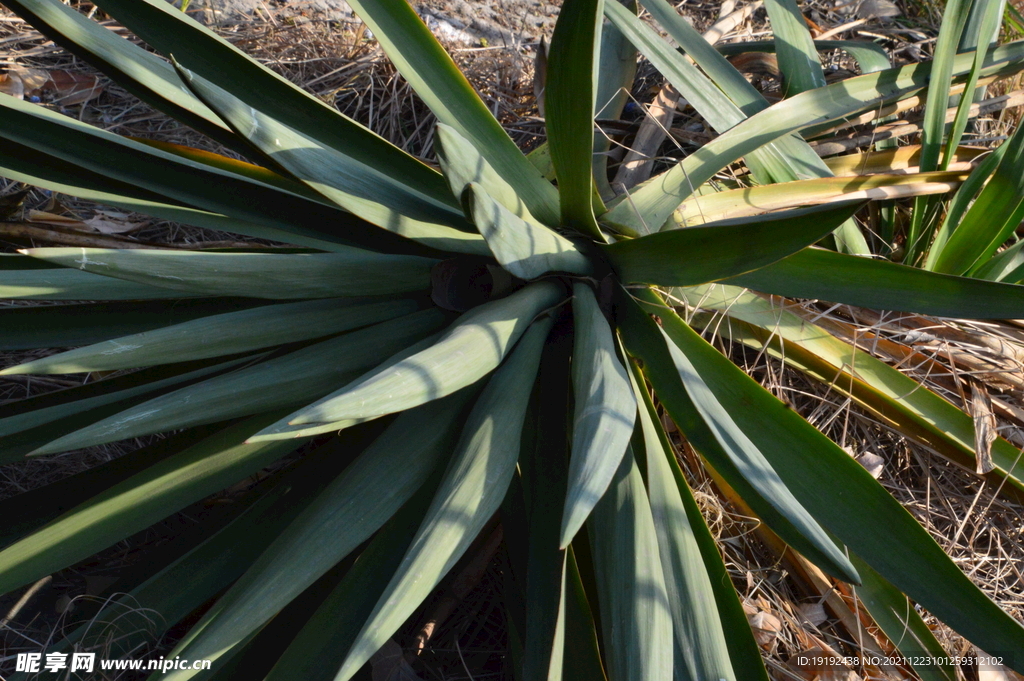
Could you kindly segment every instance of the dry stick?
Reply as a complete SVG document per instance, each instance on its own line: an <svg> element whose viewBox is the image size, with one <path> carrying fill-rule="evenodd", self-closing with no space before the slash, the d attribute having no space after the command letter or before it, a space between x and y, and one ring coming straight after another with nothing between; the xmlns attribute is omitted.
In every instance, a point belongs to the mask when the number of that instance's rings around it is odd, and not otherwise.
<svg viewBox="0 0 1024 681"><path fill-rule="evenodd" d="M922 129L922 122L881 125L871 132L847 138L823 140L809 143L819 156L825 156L837 154L862 146L883 140L914 134ZM1024 105L1024 89L971 105L969 116L973 118L982 115L1005 109ZM952 122L956 115L956 107L947 108L946 123Z"/></svg>
<svg viewBox="0 0 1024 681"><path fill-rule="evenodd" d="M5 627L16 618L20 611L46 586L52 581L52 576L47 575L36 582L28 589L11 609L0 621L0 627Z"/></svg>
<svg viewBox="0 0 1024 681"><path fill-rule="evenodd" d="M666 82L651 105L630 149L618 170L612 184L613 188L623 192L649 179L653 170L654 155L667 135L666 132L672 122L680 95L670 83Z"/></svg>
<svg viewBox="0 0 1024 681"><path fill-rule="evenodd" d="M503 539L503 527L499 521L473 552L469 561L458 574L452 577L443 594L438 600L415 636L411 648L405 655L411 663L420 655L433 635L452 613L457 605L468 596L483 578Z"/></svg>

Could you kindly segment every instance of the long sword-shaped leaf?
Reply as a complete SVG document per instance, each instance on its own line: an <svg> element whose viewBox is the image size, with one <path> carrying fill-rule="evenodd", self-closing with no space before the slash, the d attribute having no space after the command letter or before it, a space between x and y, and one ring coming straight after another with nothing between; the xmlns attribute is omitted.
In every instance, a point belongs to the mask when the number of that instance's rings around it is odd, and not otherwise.
<svg viewBox="0 0 1024 681"><path fill-rule="evenodd" d="M187 322L211 315L233 313L258 306L260 302L249 299L210 299L115 303L87 303L35 306L13 306L0 310L0 349L6 350L84 346L114 338ZM0 270L0 282L5 277Z"/></svg>
<svg viewBox="0 0 1024 681"><path fill-rule="evenodd" d="M357 234L365 233L367 223L344 211L261 182L106 132L44 108L2 94L0 101L0 138L19 146L26 154L41 153L106 177L153 192L185 205L233 217L287 232L297 226L323 230L323 220L329 220L344 225ZM371 226L372 232L381 231Z"/></svg>
<svg viewBox="0 0 1024 681"><path fill-rule="evenodd" d="M1024 317L1024 287L935 273L892 263L836 253L815 248L808 248L762 269L730 279L726 283L733 283L760 291L798 298L810 298L880 309L976 319L1012 319Z"/></svg>
<svg viewBox="0 0 1024 681"><path fill-rule="evenodd" d="M982 649L1005 651L1024 650L1024 628L975 586L917 521L857 462L795 412L782 403L690 329L673 311L660 302L647 308L660 314L667 334L697 359L695 366L710 389L776 469L787 487L829 531L904 593ZM1012 659L1011 666L1019 671L1024 670L1024 659ZM840 492L835 489L835 480L844 480Z"/></svg>
<svg viewBox="0 0 1024 681"><path fill-rule="evenodd" d="M374 533L408 501L450 449L459 415L474 390L468 390L403 414L290 525L179 645L175 654L201 659L214 659L260 627L307 587Z"/></svg>
<svg viewBox="0 0 1024 681"><path fill-rule="evenodd" d="M60 421L66 421L74 416L106 406L119 404L123 406L144 397L152 397L184 384L196 382L216 374L227 371L253 359L249 357L219 363L207 362L190 363L173 367L160 367L123 376L110 378L63 390L27 398L5 407L5 415L0 420L0 436L6 436Z"/></svg>
<svg viewBox="0 0 1024 681"><path fill-rule="evenodd" d="M543 347L551 326L550 318L532 325L507 361L495 374L479 397L467 421L458 445L433 502L400 566L359 635L336 677L337 681L347 681L392 634L429 594L466 550L500 505L514 473L520 449L521 430Z"/></svg>
<svg viewBox="0 0 1024 681"><path fill-rule="evenodd" d="M12 0L6 5L24 18L34 27L97 68L138 97L190 126L240 150L238 142L215 113L181 87L173 68L165 61L95 22L84 17L81 13L55 0Z"/></svg>
<svg viewBox="0 0 1024 681"><path fill-rule="evenodd" d="M417 522L427 509L433 490L429 484L425 484L418 494L383 527L362 552L350 570L303 627L268 674L265 681L330 681L342 663L346 652L357 636L362 622L366 620L391 577L397 569L414 536Z"/></svg>
<svg viewBox="0 0 1024 681"><path fill-rule="evenodd" d="M494 369L500 363L535 317L544 310L557 304L564 293L560 285L548 282L541 282L527 287L508 297L482 305L463 315L435 345L399 362L386 371L372 373L363 383L327 397L296 413L290 423L294 425L331 422L347 419L371 417L400 411L449 394L476 381Z"/></svg>
<svg viewBox="0 0 1024 681"><path fill-rule="evenodd" d="M0 530L0 548L9 545L82 503L159 461L179 452L219 430L222 426L210 426L203 428L197 428L173 435L107 462L49 484L16 495L0 501L0 517L4 518L4 525Z"/></svg>
<svg viewBox="0 0 1024 681"><path fill-rule="evenodd" d="M660 232L602 247L622 281L626 283L649 283L663 285L684 285L723 279L744 271L749 272L782 259L818 241L855 213L864 204L856 202L803 209L717 222L699 226ZM736 248L741 242L744 248Z"/></svg>
<svg viewBox="0 0 1024 681"><path fill-rule="evenodd" d="M572 433L573 440L568 477L569 482L562 515L560 545L563 549L568 546L608 487L615 475L632 435L637 406L626 371L617 355L615 338L590 287L582 283L575 283L573 300L574 348L572 365L575 408Z"/></svg>
<svg viewBox="0 0 1024 681"><path fill-rule="evenodd" d="M664 0L648 0L646 4L668 30L671 36L693 55L696 61L713 75L711 80L677 53L650 28L619 7L607 7L606 11L619 28L638 46L708 121L719 132L726 132L751 114L768 107L765 99ZM780 182L831 176L829 169L817 155L799 136L789 135L747 155L746 162L756 180L761 183ZM848 221L838 226L837 237L839 245L847 252L868 253L867 245L855 224ZM657 229L662 226L647 224L649 228Z"/></svg>
<svg viewBox="0 0 1024 681"><path fill-rule="evenodd" d="M710 390L690 360L631 299L621 296L617 311L627 348L643 361L659 398L687 438L728 482L785 541L831 574L847 581L857 582L856 572L825 531L787 487L764 453L739 426L734 417Z"/></svg>
<svg viewBox="0 0 1024 681"><path fill-rule="evenodd" d="M664 681L673 677L673 627L654 519L640 472L631 447L622 459L611 485L596 507L588 527L593 549L594 565L601 605L602 637L611 680Z"/></svg>
<svg viewBox="0 0 1024 681"><path fill-rule="evenodd" d="M232 583L338 471L342 458L329 448L323 448L294 469L263 484L242 500L241 507L233 519L195 546L191 547L119 598L114 599L90 620L73 631L47 652L66 651L76 645L83 646L104 645L114 659L129 656L143 645L151 644L153 635L159 636ZM113 627L127 635L110 638L106 636ZM11 681L26 681L26 675L12 677Z"/></svg>
<svg viewBox="0 0 1024 681"><path fill-rule="evenodd" d="M297 178L339 206L377 226L438 248L468 252L487 253L478 239L470 233L461 211L446 204L451 199L447 191L438 197L415 192L376 168L351 164L344 154L319 144L310 137L242 102L200 76L182 69L182 80L263 157L288 171Z"/></svg>
<svg viewBox="0 0 1024 681"><path fill-rule="evenodd" d="M619 119L630 94L637 68L637 50L613 24L606 21L601 29L595 98L595 116L600 119ZM600 196L605 200L610 200L615 194L608 179L608 163L612 140L599 129L594 135L592 168L596 187ZM623 4L632 12L637 12L637 3L633 0L610 0Z"/></svg>
<svg viewBox="0 0 1024 681"><path fill-rule="evenodd" d="M0 271L0 298L31 300L98 300L103 301L126 300L170 299L190 296L179 291L162 287L144 285L115 278L93 274L75 269L57 268L53 269L11 270Z"/></svg>
<svg viewBox="0 0 1024 681"><path fill-rule="evenodd" d="M603 0L567 0L563 3L555 28L548 58L547 83L544 93L549 150L558 181L562 224L599 240L604 240L594 218L594 183L590 160L593 149L593 126L597 71L596 67L600 45Z"/></svg>
<svg viewBox="0 0 1024 681"><path fill-rule="evenodd" d="M902 432L966 466L975 469L974 424L971 416L908 376L866 352L858 349L790 310L785 299L767 299L737 287L718 284L707 287L673 290L680 299L696 307L721 311L728 315L730 322L722 326L722 332L759 350L765 349L765 338L774 337L782 339L784 346L783 359L791 365L853 398ZM1019 461L1021 454L1019 449L998 436L991 446L991 457L997 473L1019 488L1024 488L1024 470ZM760 329L760 334L744 334L741 327L745 323Z"/></svg>
<svg viewBox="0 0 1024 681"><path fill-rule="evenodd" d="M337 208L318 203L308 202L293 216L301 219L286 222L283 216L271 221L266 217L253 221L246 220L248 208L240 208L242 218L176 204L173 199L43 153L36 149L0 139L0 174L10 179L161 219L328 251L340 244L356 245L374 250L395 253L424 253L427 247L357 219Z"/></svg>
<svg viewBox="0 0 1024 681"><path fill-rule="evenodd" d="M0 590L6 592L70 565L121 539L263 467L296 447L296 442L244 445L245 438L268 422L268 416L263 416L233 426L137 474L68 512L45 527L0 552Z"/></svg>
<svg viewBox="0 0 1024 681"><path fill-rule="evenodd" d="M542 356L538 380L534 390L532 420L524 429L523 448L519 461L526 509L525 610L525 623L522 675L523 681L562 681L566 659L566 569L567 551L559 548L560 515L567 488L569 429L569 399L571 387L570 358L573 352L572 331L566 314L554 327ZM510 523L503 521L507 533Z"/></svg>
<svg viewBox="0 0 1024 681"><path fill-rule="evenodd" d="M453 127L440 123L437 127L437 135L434 145L442 170L454 196L461 200L468 185L474 183L482 187L489 196L515 215L527 221L536 221L523 201L516 192L515 188L498 174L479 150Z"/></svg>
<svg viewBox="0 0 1024 681"><path fill-rule="evenodd" d="M631 382L640 403L639 418L646 458L647 485L673 623L675 654L676 678L734 681L738 678L734 672L714 591L697 538L698 530L691 525L689 505L695 506L687 488L685 501L668 458L674 455L659 427L657 414L637 370L633 367ZM729 631L731 637L738 633Z"/></svg>
<svg viewBox="0 0 1024 681"><path fill-rule="evenodd" d="M1004 250L992 258L975 272L974 276L992 281L999 281L1020 284L1024 279L1024 239Z"/></svg>
<svg viewBox="0 0 1024 681"><path fill-rule="evenodd" d="M687 227L724 219L730 219L777 210L802 206L861 200L882 200L929 194L947 193L957 188L969 175L966 171L926 173L859 175L855 177L822 178L728 190L694 197L681 205L673 217L679 226Z"/></svg>
<svg viewBox="0 0 1024 681"><path fill-rule="evenodd" d="M468 211L477 227L483 235L491 252L504 268L516 276L527 280L534 279L551 272L568 272L581 275L592 275L593 268L588 258L570 241L548 228L517 216L487 194L481 186L471 183L467 187L464 197Z"/></svg>
<svg viewBox="0 0 1024 681"><path fill-rule="evenodd" d="M411 298L388 301L357 302L344 299L327 299L258 307L254 309L212 316L130 336L126 336L14 366L0 371L0 375L91 372L140 367L233 354L335 334L415 312L422 305Z"/></svg>
<svg viewBox="0 0 1024 681"><path fill-rule="evenodd" d="M644 224L661 225L684 199L721 169L751 151L788 133L864 110L893 99L909 95L927 86L930 67L927 63L863 75L795 96L758 113L702 147L670 170L649 180L610 210L603 219L611 223L621 223L639 230ZM1002 46L991 51L983 75L991 75L1015 68L1024 58L1024 42ZM954 76L961 76L969 70L973 54L965 54L954 58Z"/></svg>
<svg viewBox="0 0 1024 681"><path fill-rule="evenodd" d="M708 584L717 606L718 626L713 622L702 626L700 616L691 617L698 630L704 626L711 627L703 633L713 639L716 635L713 630L716 626L726 632L728 663L737 678L754 681L769 681L760 649L754 637L739 597L733 585L721 554L718 542L707 525L674 454L674 450L656 416L649 393L643 392L643 396L658 436L686 514L686 521L703 561L703 571L709 580ZM708 656L722 655L721 651L702 648L686 658L696 660ZM708 663L710 667L718 666L728 669L720 657L718 662ZM687 577L698 582L699 577ZM637 382L644 385L638 375ZM701 571L696 565L693 569ZM679 641L678 630L676 636Z"/></svg>
<svg viewBox="0 0 1024 681"><path fill-rule="evenodd" d="M1013 235L1024 216L1024 131L1019 127L1000 150L1002 159L973 203L951 234L932 264L934 271L950 274L963 274L971 272L994 255L998 248Z"/></svg>
<svg viewBox="0 0 1024 681"><path fill-rule="evenodd" d="M522 154L424 23L405 0L354 0L350 4L370 29L396 67L441 122L452 127L481 151L498 174L513 187L535 217L548 225L558 224L558 195L556 190Z"/></svg>
<svg viewBox="0 0 1024 681"><path fill-rule="evenodd" d="M237 98L349 157L352 163L369 168L386 168L389 175L419 192L429 195L439 195L444 185L441 177L417 160L358 123L340 114L336 109L255 61L174 7L159 0L104 0L100 7L165 56L172 56L187 68L215 80L215 84L229 91Z"/></svg>
<svg viewBox="0 0 1024 681"><path fill-rule="evenodd" d="M93 249L89 248L44 248L25 250L26 254L71 268L153 286L158 286L193 295L220 295L280 299L381 295L429 290L430 269L437 261L416 256L394 256L355 249L327 254L214 253L198 251Z"/></svg>
<svg viewBox="0 0 1024 681"><path fill-rule="evenodd" d="M765 5L774 35L780 70L784 76L783 96L787 97L825 86L824 73L806 22L795 0L766 0Z"/></svg>
<svg viewBox="0 0 1024 681"><path fill-rule="evenodd" d="M290 408L326 393L339 383L343 384L356 377L359 372L436 330L444 320L438 310L425 310L420 312L346 334L258 364L214 378L145 402L56 440L34 453L50 453L257 413L274 409Z"/></svg>

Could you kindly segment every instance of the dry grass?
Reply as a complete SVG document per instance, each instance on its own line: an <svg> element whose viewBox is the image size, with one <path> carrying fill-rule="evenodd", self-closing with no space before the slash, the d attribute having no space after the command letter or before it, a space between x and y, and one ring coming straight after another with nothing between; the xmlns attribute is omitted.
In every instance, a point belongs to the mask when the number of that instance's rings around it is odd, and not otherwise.
<svg viewBox="0 0 1024 681"><path fill-rule="evenodd" d="M887 428L845 398L787 368L780 361L735 347L723 348L775 394L855 455L870 452L883 457L881 483L914 515L979 586L1018 619L1024 618L1023 537L1024 506L996 495L991 485ZM270 67L418 157L432 163L433 117L357 24L339 28L317 23L260 22L223 29L226 37ZM680 457L708 523L720 543L734 583L747 604L779 617L781 628L764 650L775 679L794 678L785 664L811 633L848 652L856 651L855 635L832 618L814 627L801 621L799 607L823 599L765 540L756 521L730 506L680 442ZM1021 444L1022 393L1015 384L997 379L1021 375L1017 350L1024 354L1024 330L1008 325L955 324L928 320L931 330L940 329L941 348L927 352L945 371L900 366L957 405L963 403L962 377L969 374L989 383L992 392L1008 406L998 415L1001 434ZM502 605L507 556L501 551L479 584L428 645L417 666L424 679L508 678L507 639ZM456 60L521 147L530 148L543 138L543 126L532 103L533 56L529 45L515 49L450 47ZM119 87L104 80L102 96L68 112L79 118L121 134L149 137L225 153L221 147L133 99ZM866 22L840 34L841 38L880 39L898 61L928 58L939 16L933 4L906 1L900 23ZM139 445L131 441L0 468L0 499L43 485L129 452ZM0 66L58 69L92 73L88 66L49 43L16 18L0 12ZM53 589L74 593L84 573L99 574L140 559L164 536L157 532L148 539L136 537L56 577ZM880 335L918 354L923 350L902 323L853 309L827 310L837 320ZM241 238L169 223L152 223L131 236L140 240L194 243ZM70 377L0 378L0 403L76 384ZM677 117L675 126L694 134L667 142L658 153L668 162L688 153L710 131L690 109ZM7 635L7 651L36 650L53 631L53 616L46 616ZM807 4L811 20L828 29L854 21L850 8L819 0ZM91 205L36 190L27 198L26 208L66 209L83 217L91 215ZM1017 123L1017 114L1006 110L971 133L976 142L991 143ZM650 102L663 81L648 65L643 63L632 95L639 104ZM770 39L762 9L729 36L736 41ZM701 31L718 18L718 4L689 2L685 9ZM951 653L967 653L963 640L936 622L936 631ZM826 65L837 73L856 68L839 52ZM964 366L971 356L995 361L990 367ZM759 81L768 96L779 86L769 75ZM1017 82L995 85L995 94L1018 88ZM4 366L29 354L0 356ZM16 188L0 179L0 196ZM993 359L1000 341L1008 351ZM0 246L11 248L25 244L11 241Z"/></svg>

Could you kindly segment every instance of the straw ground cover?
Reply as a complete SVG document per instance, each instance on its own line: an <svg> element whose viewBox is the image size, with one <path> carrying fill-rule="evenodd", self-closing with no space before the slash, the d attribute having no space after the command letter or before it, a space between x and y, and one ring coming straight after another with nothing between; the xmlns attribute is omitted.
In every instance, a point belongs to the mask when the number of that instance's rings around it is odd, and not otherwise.
<svg viewBox="0 0 1024 681"><path fill-rule="evenodd" d="M883 454L882 476L889 489L900 491L924 488L925 504L921 507L910 504L925 525L944 540L944 547L962 561L961 545L970 552L971 573L1010 610L1016 605L1000 582L1011 580L1014 570L1011 551L999 545L1012 546L1019 541L1013 531L1016 507L1006 502L991 503L984 490L970 488L971 494L964 494L964 488L975 480L939 463L905 443L883 446L892 435L871 419L832 394L830 398L817 391L818 399L788 397L794 407L869 465L878 465L864 454ZM814 575L790 582L787 575L798 574L802 566L775 562L771 535L759 536L754 523L742 521L744 511L736 505L726 512L720 497L700 474L701 466L687 466L687 470L709 517L732 520L712 523L729 554L728 564L733 570L734 580L746 598L747 613L758 625L766 652L776 656L771 667L778 674L783 674L781 665L795 652L815 647L813 635L840 649L856 628L832 621L844 605L834 602L827 604L833 617L821 622L814 607L816 601L830 596L827 588L814 597ZM966 406L968 399L959 389L971 383L947 379L969 374L1008 396L1011 401L997 411L996 424L1008 438L1013 439L1013 366L1014 328L970 328L934 333L934 322L917 322L909 332L898 324L865 318L857 310L810 308L807 312L816 324L829 320L839 328L852 323L854 335L867 336L876 331L888 345L879 340L867 345L875 352L881 343L891 356L885 359L907 366L923 366L931 387ZM364 78L355 94L357 117L372 121L376 130L383 130L399 145L417 155L428 156L433 127L425 112L398 78L361 39L357 31L352 47L339 68L350 68ZM478 88L490 94L490 103L502 114L501 118L525 147L540 129L536 122L523 118L530 113L523 104L529 83L529 62L520 55L500 53L496 68L493 50L467 52L471 75L479 68ZM762 354L751 368L763 374L763 382L781 396L814 392ZM668 126L678 144L706 141L709 132L692 118ZM290 73L299 82L309 83L318 78L325 87L344 88L351 73L323 69L311 78L307 71ZM129 117L126 111L108 110L111 124L161 126L164 122L145 112ZM158 223L151 232L137 231L137 238L159 243L183 240L180 234L157 231L174 229ZM1009 362L1009 366L984 367L970 366L971 358L980 354L976 346L984 346L997 364ZM979 529L963 519L971 517L1000 519L999 523ZM989 536L996 555L978 555L977 544ZM192 244L208 244L210 238L204 234L183 232ZM277 48L286 55L288 49L308 50L317 43L315 37L298 42L301 47ZM296 61L308 69L310 56L294 56L273 58L279 61ZM1003 344L979 341L982 334L1007 337ZM642 103L651 97L650 89L642 87L634 93ZM697 326L721 331L718 321L711 317L706 325L696 320ZM671 143L662 149L667 161L679 152ZM917 488L901 483L903 474L916 478ZM802 617L825 627L818 634L811 626L800 621ZM741 360L746 357L738 347L729 354ZM906 447L905 457L893 457L900 447ZM197 143L188 138L172 137L172 141ZM485 545L469 554L488 553ZM57 244L68 236L52 236ZM905 499L921 498L907 491ZM251 38L247 49L260 44ZM932 504L949 511L935 512ZM832 401L835 411L824 409ZM654 162L651 172L662 167ZM942 503L931 501L934 493ZM141 131L152 134L153 128Z"/></svg>

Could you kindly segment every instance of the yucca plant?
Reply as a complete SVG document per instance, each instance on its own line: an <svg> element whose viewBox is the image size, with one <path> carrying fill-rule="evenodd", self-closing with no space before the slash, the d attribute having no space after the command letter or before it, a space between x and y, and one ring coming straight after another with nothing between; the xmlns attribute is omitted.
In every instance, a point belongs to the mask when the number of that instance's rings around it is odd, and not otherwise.
<svg viewBox="0 0 1024 681"><path fill-rule="evenodd" d="M682 302L727 311L734 339L784 352L787 361L833 385L908 434L958 461L974 463L971 416L894 369L779 305L780 295L955 318L1024 318L1018 264L989 281L969 276L1019 258L1020 248L996 253L1013 231L1022 194L994 190L1020 163L1019 132L966 183L932 271L864 256L871 248L854 218L867 199L925 195L963 181L963 171L937 168L957 157L957 135L942 156L942 119L952 83L971 93L981 79L1024 70L1024 42L954 56L971 3L951 5L935 63L883 69L825 86L814 46L793 2L768 1L788 96L772 107L663 0L643 4L686 53L673 48L627 6L598 0L566 0L551 41L545 96L548 159L557 183L544 178L544 152L523 156L413 10L402 0L351 0L395 66L437 118L438 173L268 70L161 0L93 0L158 53L143 50L56 0L4 0L4 4L136 95L256 163L115 135L30 103L0 96L0 172L12 179L161 218L280 242L290 247L198 251L35 248L0 256L0 296L14 299L98 302L4 308L1 338L6 349L77 347L2 370L5 375L118 372L82 386L6 404L0 422L0 462L170 432L134 454L1 504L0 592L12 591L69 566L282 459L291 458L222 515L197 542L142 568L93 621L115 620L128 635L107 643L110 657L131 654L144 620L163 632L193 612L203 613L168 657L214 660L214 671L174 670L160 678L352 679L429 595L499 513L521 602L509 610L516 676L525 679L768 679L750 627L663 427L667 413L727 494L753 511L786 545L835 579L852 585L877 625L925 680L956 678L915 603L1018 671L1024 671L1024 629L973 584L903 507L860 464L715 349L676 312ZM633 77L629 43L639 48L721 134L667 170L606 202L596 189L609 184L594 112ZM919 95L929 85L930 130L915 164L892 150L824 164L802 137ZM1024 490L1015 447L998 438L991 448L992 472L1010 490ZM706 183L741 158L760 187L709 195ZM895 167L900 160L928 173L832 179L844 167ZM985 181L968 217L986 200L1006 212L997 226L960 217ZM87 644L94 630L85 625L51 647L56 652ZM932 224L921 219L909 228L920 242ZM752 195L784 210L761 214ZM999 2L977 1L987 18Z"/></svg>

